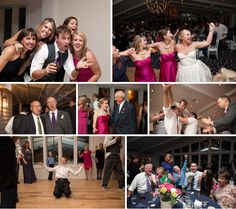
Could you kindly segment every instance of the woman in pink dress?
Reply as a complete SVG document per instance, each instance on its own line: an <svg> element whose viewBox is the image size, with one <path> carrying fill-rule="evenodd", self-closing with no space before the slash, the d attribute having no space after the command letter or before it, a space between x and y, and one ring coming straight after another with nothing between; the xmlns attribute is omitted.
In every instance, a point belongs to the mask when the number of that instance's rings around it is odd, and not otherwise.
<svg viewBox="0 0 236 209"><path fill-rule="evenodd" d="M175 42L173 39L174 35L171 33L169 28L167 28L160 30L158 33L161 40L162 41L149 45L150 47L156 48L160 51L161 57L160 56L161 61L160 72L159 81L164 82L174 82L176 81L177 67L177 63L175 58L176 54L175 49Z"/></svg>
<svg viewBox="0 0 236 209"><path fill-rule="evenodd" d="M91 50L87 48L87 40L86 35L80 32L74 32L72 36L72 52L74 64L76 67L78 63L79 62L83 60L87 60L89 64L89 66L85 66L80 68L80 71L76 79L75 80L79 82L95 82L100 78L101 74L101 72L100 67L94 54Z"/></svg>
<svg viewBox="0 0 236 209"><path fill-rule="evenodd" d="M92 161L91 154L93 153L90 149L89 151L88 145L84 145L84 150L80 155L80 157L83 157L84 161L84 168L85 172L86 180L91 179L92 181Z"/></svg>
<svg viewBox="0 0 236 209"><path fill-rule="evenodd" d="M101 98L99 101L98 105L99 109L96 111L95 112L93 118L93 133L98 134L109 134L109 111L108 100L105 98Z"/></svg>
<svg viewBox="0 0 236 209"><path fill-rule="evenodd" d="M79 96L78 103L79 104L78 109L78 134L86 134L88 133L87 128L88 111L87 101L87 97L83 96Z"/></svg>
<svg viewBox="0 0 236 209"><path fill-rule="evenodd" d="M155 73L152 67L151 60L151 53L154 53L158 51L150 47L147 47L147 40L145 36L136 35L134 39L134 52L130 54L130 56L136 68L135 75L135 81L138 82L153 82L157 81Z"/></svg>

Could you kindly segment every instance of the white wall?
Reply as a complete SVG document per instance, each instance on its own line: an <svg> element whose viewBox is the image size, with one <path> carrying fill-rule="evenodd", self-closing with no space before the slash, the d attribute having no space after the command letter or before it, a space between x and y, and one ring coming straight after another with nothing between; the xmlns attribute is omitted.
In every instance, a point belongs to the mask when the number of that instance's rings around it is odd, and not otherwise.
<svg viewBox="0 0 236 209"><path fill-rule="evenodd" d="M99 80L104 82L111 81L111 65L110 58L111 52L110 47L111 39L111 26L110 28L111 20L111 15L110 8L111 0L48 0L42 0L42 18L51 17L55 19L57 25L63 24L64 19L70 16L76 16L79 22L78 30L85 33L87 37L88 41L88 47L94 52L101 67L102 75Z"/></svg>

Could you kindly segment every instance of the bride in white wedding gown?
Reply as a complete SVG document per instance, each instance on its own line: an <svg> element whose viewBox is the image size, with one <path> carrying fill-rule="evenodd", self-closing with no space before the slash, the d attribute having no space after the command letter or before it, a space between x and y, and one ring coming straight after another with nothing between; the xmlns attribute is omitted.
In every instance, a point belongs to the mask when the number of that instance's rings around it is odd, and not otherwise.
<svg viewBox="0 0 236 209"><path fill-rule="evenodd" d="M176 45L176 49L179 59L177 74L176 79L177 82L208 82L212 80L212 75L210 70L201 60L197 60L196 57L196 51L197 49L207 47L211 43L213 35L213 32L215 27L213 23L209 23L209 33L206 41L200 42L192 42L192 38L191 33L190 31L185 29L180 32L179 39L180 43Z"/></svg>

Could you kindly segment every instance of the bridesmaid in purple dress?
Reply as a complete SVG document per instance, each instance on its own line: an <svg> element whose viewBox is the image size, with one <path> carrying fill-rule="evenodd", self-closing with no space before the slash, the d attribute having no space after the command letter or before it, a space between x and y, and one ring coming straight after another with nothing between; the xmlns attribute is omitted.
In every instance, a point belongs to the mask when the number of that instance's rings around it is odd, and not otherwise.
<svg viewBox="0 0 236 209"><path fill-rule="evenodd" d="M79 104L78 109L78 134L86 134L88 133L87 126L88 114L87 97L83 96L79 96L78 103Z"/></svg>
<svg viewBox="0 0 236 209"><path fill-rule="evenodd" d="M147 41L145 36L136 35L134 39L134 49L135 49L134 53L130 54L130 56L133 61L136 68L135 75L135 81L138 82L153 82L157 81L155 73L152 67L151 60L151 53L154 53L158 51L150 47L147 47Z"/></svg>
<svg viewBox="0 0 236 209"><path fill-rule="evenodd" d="M164 82L174 82L176 81L177 67L177 63L175 59L176 54L175 49L175 42L173 39L174 35L171 33L169 28L167 28L160 30L158 33L161 40L161 42L159 42L152 44L148 45L151 47L156 48L160 51L161 57L160 56L161 61L160 72L159 81Z"/></svg>
<svg viewBox="0 0 236 209"><path fill-rule="evenodd" d="M93 120L93 133L98 134L109 134L109 111L108 100L105 98L101 98L98 103L99 109L94 113Z"/></svg>
<svg viewBox="0 0 236 209"><path fill-rule="evenodd" d="M74 32L72 36L72 51L74 64L76 67L79 62L83 63L82 62L82 60L85 59L90 63L90 66L89 67L85 67L81 66L80 71L76 79L76 81L81 82L95 82L100 78L101 74L101 72L100 67L96 58L94 54L91 50L87 48L87 40L86 35L80 32Z"/></svg>

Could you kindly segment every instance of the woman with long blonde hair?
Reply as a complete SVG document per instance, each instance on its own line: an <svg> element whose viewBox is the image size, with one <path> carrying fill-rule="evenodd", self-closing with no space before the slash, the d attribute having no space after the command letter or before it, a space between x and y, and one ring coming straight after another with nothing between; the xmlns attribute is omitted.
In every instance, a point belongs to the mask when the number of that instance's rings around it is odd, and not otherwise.
<svg viewBox="0 0 236 209"><path fill-rule="evenodd" d="M108 99L104 98L101 98L99 101L98 105L99 109L95 111L93 118L93 133L98 134L109 134L109 110Z"/></svg>
<svg viewBox="0 0 236 209"><path fill-rule="evenodd" d="M82 60L86 60L90 63L89 66L90 67L82 67L76 79L76 81L81 82L94 82L98 80L100 78L101 74L101 70L98 62L94 53L88 48L87 47L87 39L85 34L81 32L74 32L72 36L72 47L71 49L73 57L74 65L76 66L78 62Z"/></svg>
<svg viewBox="0 0 236 209"><path fill-rule="evenodd" d="M200 42L196 41L192 41L192 36L190 31L185 29L180 32L179 37L179 44L176 44L176 49L180 61L178 65L178 69L176 79L177 82L208 82L212 80L212 75L210 69L201 61L196 59L196 54L197 49L204 48L210 45L213 37L213 34L215 26L212 22L209 25L209 33L207 38L206 41Z"/></svg>

